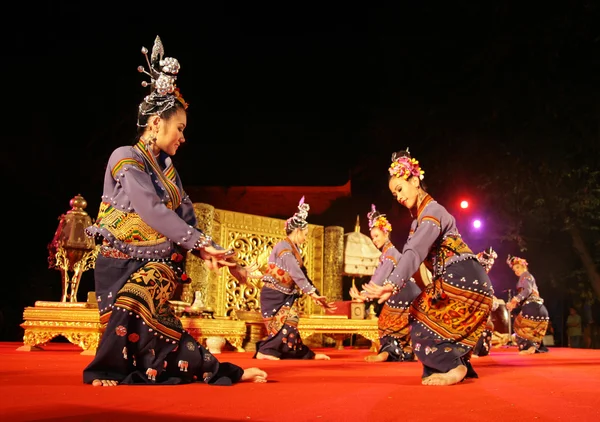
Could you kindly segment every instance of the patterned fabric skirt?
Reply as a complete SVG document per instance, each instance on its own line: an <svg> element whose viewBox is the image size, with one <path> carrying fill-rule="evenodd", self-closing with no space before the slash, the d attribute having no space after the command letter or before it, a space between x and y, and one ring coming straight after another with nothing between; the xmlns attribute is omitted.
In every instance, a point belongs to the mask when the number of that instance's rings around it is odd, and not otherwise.
<svg viewBox="0 0 600 422"><path fill-rule="evenodd" d="M409 318L410 314L409 309L412 302L420 293L421 291L414 281L407 283L400 291L389 298L383 306L378 318L378 330L380 345L379 353L388 352L387 362L414 361L415 357L413 351L411 343Z"/></svg>
<svg viewBox="0 0 600 422"><path fill-rule="evenodd" d="M272 288L269 284L265 284L262 289L260 298L261 306L261 310L267 333L267 339L257 342L256 347L256 353L260 352L265 355L275 356L281 359L313 359L315 354L310 348L303 344L298 328L299 317L296 302L299 296L295 294L286 294Z"/></svg>
<svg viewBox="0 0 600 422"><path fill-rule="evenodd" d="M486 323L491 312L493 291L491 282L482 265L473 259L467 259L448 266L444 275L433 283L414 300L410 309L411 315L411 337L414 351L423 366L423 378L435 373L444 373L460 365L464 365L468 368L467 377L478 377L469 362L471 353L485 329Z"/></svg>
<svg viewBox="0 0 600 422"><path fill-rule="evenodd" d="M240 380L244 369L232 364L220 362L182 328L180 321L175 317L168 302L172 297L177 284L171 266L162 262L141 262L97 256L95 278L101 312L101 319L108 322L93 360L83 371L83 383L91 383L95 380L114 380L121 384L180 384L201 381L209 384L230 385ZM117 290L119 281L123 281L122 287Z"/></svg>
<svg viewBox="0 0 600 422"><path fill-rule="evenodd" d="M545 336L549 322L549 315L547 309L542 303L532 302L525 302L519 314L515 319L514 326L515 339L517 343L519 350L526 350L531 347L535 347L535 353L541 353L548 352L548 350L542 343L543 337Z"/></svg>

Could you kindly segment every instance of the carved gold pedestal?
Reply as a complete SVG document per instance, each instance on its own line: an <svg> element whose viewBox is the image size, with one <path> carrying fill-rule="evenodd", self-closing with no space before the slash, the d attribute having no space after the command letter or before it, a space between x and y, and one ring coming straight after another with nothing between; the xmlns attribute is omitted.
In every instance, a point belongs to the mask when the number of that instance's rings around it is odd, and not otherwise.
<svg viewBox="0 0 600 422"><path fill-rule="evenodd" d="M224 338L239 352L244 352L243 341L246 335L246 325L244 321L234 320L227 318L222 318L216 317L218 319L194 317L183 317L180 319L184 329L185 329L200 343L205 345L207 337L220 337Z"/></svg>
<svg viewBox="0 0 600 422"><path fill-rule="evenodd" d="M361 320L365 319L366 315L365 305L364 302L352 301L351 304L350 308L351 318L353 319L357 319Z"/></svg>
<svg viewBox="0 0 600 422"><path fill-rule="evenodd" d="M379 347L378 328L378 318L360 320L356 319L348 319L347 317L316 315L311 315L307 317L301 317L299 321L298 328L303 339L307 338L314 334L321 333L333 334L336 341L336 349L343 350L343 339L353 334L358 334L371 341L371 350L377 351Z"/></svg>
<svg viewBox="0 0 600 422"><path fill-rule="evenodd" d="M245 350L255 352L256 350L256 343L261 340L266 336L266 328L262 317L260 313L256 311L236 311L235 314L241 320L245 322L246 326L246 335L243 346Z"/></svg>
<svg viewBox="0 0 600 422"><path fill-rule="evenodd" d="M37 301L33 307L26 307L23 314L24 322L20 325L24 330L23 345L16 350L21 351L28 351L43 350L42 346L57 336L63 336L70 342L82 348L84 355L94 355L97 348L103 331L99 318L98 308L93 304L82 302L71 303L67 302L53 302Z"/></svg>

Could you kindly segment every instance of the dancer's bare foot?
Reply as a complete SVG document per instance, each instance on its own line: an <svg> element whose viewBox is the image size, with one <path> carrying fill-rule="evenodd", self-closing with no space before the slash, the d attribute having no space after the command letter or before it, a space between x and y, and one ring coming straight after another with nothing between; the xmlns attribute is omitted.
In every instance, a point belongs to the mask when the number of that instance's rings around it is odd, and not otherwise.
<svg viewBox="0 0 600 422"><path fill-rule="evenodd" d="M467 373L467 367L463 365L460 365L456 367L445 373L437 373L430 376L422 379L422 385L437 385L442 386L455 384L463 380Z"/></svg>
<svg viewBox="0 0 600 422"><path fill-rule="evenodd" d="M241 379L241 381L251 381L257 383L263 383L267 382L267 373L259 368L253 367L245 369Z"/></svg>
<svg viewBox="0 0 600 422"><path fill-rule="evenodd" d="M92 384L94 387L101 386L110 387L119 385L118 384L118 382L114 380L103 380L95 379L97 380L93 380Z"/></svg>
<svg viewBox="0 0 600 422"><path fill-rule="evenodd" d="M320 353L316 353L314 359L317 360L330 360L330 357L324 354Z"/></svg>
<svg viewBox="0 0 600 422"><path fill-rule="evenodd" d="M389 355L389 353L384 351L376 355L370 355L365 357L365 361L370 362L386 362Z"/></svg>
<svg viewBox="0 0 600 422"><path fill-rule="evenodd" d="M537 349L533 346L530 347L530 348L523 350L522 350L518 353L524 355L534 354L536 350Z"/></svg>
<svg viewBox="0 0 600 422"><path fill-rule="evenodd" d="M257 352L256 357L256 359L269 360L280 360L280 358L272 355L267 355L260 352Z"/></svg>

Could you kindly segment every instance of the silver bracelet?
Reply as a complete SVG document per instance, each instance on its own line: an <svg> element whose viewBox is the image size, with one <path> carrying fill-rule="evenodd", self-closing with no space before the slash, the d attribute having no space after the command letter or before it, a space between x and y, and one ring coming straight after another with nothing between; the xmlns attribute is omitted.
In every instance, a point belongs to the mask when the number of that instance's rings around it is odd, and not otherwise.
<svg viewBox="0 0 600 422"><path fill-rule="evenodd" d="M200 249L209 246L213 243L211 237L201 232L200 231L200 236L198 240L196 241L194 245L194 249Z"/></svg>
<svg viewBox="0 0 600 422"><path fill-rule="evenodd" d="M386 279L383 283L383 286L387 285L391 285L393 288L392 292L390 293L393 295L399 292L400 288L398 285Z"/></svg>

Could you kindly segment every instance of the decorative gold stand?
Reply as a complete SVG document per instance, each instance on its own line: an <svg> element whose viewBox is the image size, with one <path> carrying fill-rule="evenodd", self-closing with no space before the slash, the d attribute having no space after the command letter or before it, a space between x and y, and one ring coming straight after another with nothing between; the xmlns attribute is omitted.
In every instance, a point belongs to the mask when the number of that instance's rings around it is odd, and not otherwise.
<svg viewBox="0 0 600 422"><path fill-rule="evenodd" d="M245 322L246 326L246 334L245 341L243 346L245 350L255 352L256 350L256 343L264 338L267 334L263 318L259 311L234 311L236 317Z"/></svg>
<svg viewBox="0 0 600 422"><path fill-rule="evenodd" d="M306 339L314 334L321 333L326 333L333 334L336 341L336 350L343 350L343 339L353 334L358 334L371 341L371 350L375 349L376 352L379 348L378 323L378 318L358 320L360 319L349 319L345 317L321 315L311 315L307 317L301 317L299 321L298 328L303 339Z"/></svg>
<svg viewBox="0 0 600 422"><path fill-rule="evenodd" d="M351 303L350 309L351 313L351 319L353 319L364 320L366 317L366 313L365 304L364 302L354 301L354 299Z"/></svg>
<svg viewBox="0 0 600 422"><path fill-rule="evenodd" d="M216 319L195 317L182 317L180 319L184 329L201 344L205 344L207 337L223 337L239 352L244 352L243 341L246 335L246 325L244 321L234 320L227 318L221 318L217 317Z"/></svg>
<svg viewBox="0 0 600 422"><path fill-rule="evenodd" d="M95 267L96 258L99 250L99 246L95 246L94 239L86 235L84 229L92 224L92 220L84 210L88 206L86 201L81 195L77 195L69 201L72 209L59 217L59 224L54 237L48 246L50 268L55 268L61 272L62 280L62 302L77 303L77 293L83 272ZM68 272L74 272L71 278Z"/></svg>
<svg viewBox="0 0 600 422"><path fill-rule="evenodd" d="M97 348L103 331L103 327L99 319L99 312L96 304L85 302L56 302L36 301L34 307L26 307L23 314L24 322L20 325L24 330L24 345L16 349L20 351L32 351L43 350L42 346L54 338L61 335L69 341L83 349L82 355L94 355Z"/></svg>

